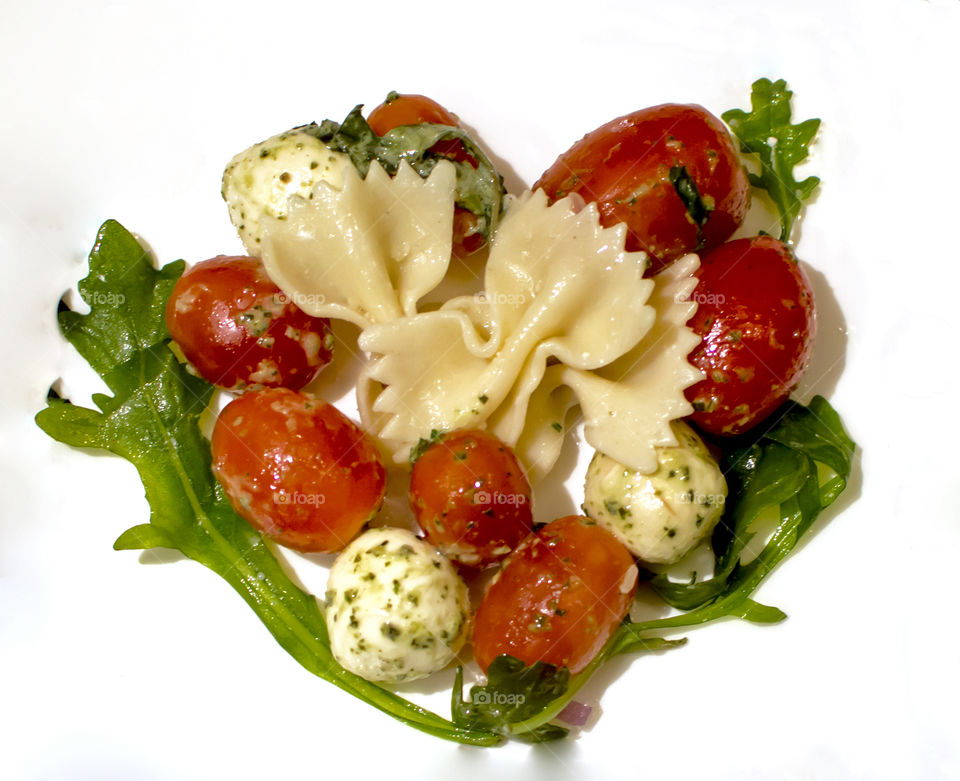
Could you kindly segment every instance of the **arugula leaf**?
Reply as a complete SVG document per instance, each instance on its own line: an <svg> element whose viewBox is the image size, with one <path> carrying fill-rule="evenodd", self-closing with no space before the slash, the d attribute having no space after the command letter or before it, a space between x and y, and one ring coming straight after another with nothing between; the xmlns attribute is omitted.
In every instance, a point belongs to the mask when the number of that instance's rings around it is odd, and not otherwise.
<svg viewBox="0 0 960 781"><path fill-rule="evenodd" d="M313 124L299 128L316 137L330 148L348 155L361 176L365 177L372 161L377 160L390 175L395 174L403 160L413 167L421 177L427 177L440 159L448 159L456 167L457 181L457 205L472 212L478 219L477 231L489 240L499 221L503 204L504 187L502 177L487 156L462 128L428 123L395 127L381 137L376 135L361 114L362 105L357 105L340 124L327 119L319 125ZM476 168L468 162L455 160L430 151L439 141L458 139L477 163Z"/></svg>
<svg viewBox="0 0 960 781"><path fill-rule="evenodd" d="M665 575L657 575L650 580L654 588L669 604L684 610L700 608L705 621L726 615L738 615L749 620L777 620L773 607L761 610L745 601L768 574L797 544L823 510L833 502L844 488L851 471L855 444L846 433L836 412L824 398L816 396L808 408L791 400L781 409L779 419L757 442L746 445L736 441L729 445L722 462L731 488L726 512L715 530L712 541L717 559L713 578L692 584L671 582ZM753 537L752 524L770 507L778 508L780 522L759 555L748 564L740 564L741 556ZM819 464L832 474L821 480ZM692 621L692 613L682 617Z"/></svg>
<svg viewBox="0 0 960 781"><path fill-rule="evenodd" d="M749 113L737 108L723 113L722 117L732 129L740 144L742 152L756 154L761 164L761 175L749 174L751 185L768 191L779 212L781 223L780 240L789 244L792 228L805 201L810 198L820 182L819 177L811 176L797 183L792 168L807 158L810 144L818 131L820 119L810 119L795 125L791 123L790 101L793 94L782 79L775 82L763 77L752 84L751 109Z"/></svg>
<svg viewBox="0 0 960 781"><path fill-rule="evenodd" d="M410 726L445 739L476 745L495 745L502 738L493 732L461 727L343 669L332 656L325 623L315 598L301 590L288 576L260 534L235 513L211 473L209 444L199 430L198 419L211 399L214 387L188 373L172 353L164 321L165 302L184 267L182 260L155 270L145 249L115 220L102 225L89 259L89 274L78 286L91 311L85 315L65 309L59 315L61 331L104 380L113 395L96 394L94 411L54 397L36 417L37 424L54 439L74 446L106 449L131 461L139 472L151 509L150 522L126 530L113 545L119 550L171 547L219 574L245 599L280 644L308 670Z"/></svg>
<svg viewBox="0 0 960 781"><path fill-rule="evenodd" d="M567 737L568 729L545 722L528 729L512 730L511 725L541 715L548 705L564 695L569 688L570 674L568 669L541 662L528 666L514 657L504 654L495 658L488 668L486 684L472 686L468 700L463 699L463 669L458 668L452 696L452 710L454 722L468 728L487 730L533 742L543 742Z"/></svg>

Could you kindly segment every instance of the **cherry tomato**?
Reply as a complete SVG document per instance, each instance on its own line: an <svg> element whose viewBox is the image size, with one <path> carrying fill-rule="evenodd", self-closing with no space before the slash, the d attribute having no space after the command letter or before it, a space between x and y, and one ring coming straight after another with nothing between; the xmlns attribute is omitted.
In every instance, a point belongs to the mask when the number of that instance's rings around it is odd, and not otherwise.
<svg viewBox="0 0 960 781"><path fill-rule="evenodd" d="M423 95L390 93L384 102L371 111L367 121L372 130L380 136L399 126L426 123L461 127L458 118L434 100ZM475 214L457 205L454 216L454 252L463 258L481 248L485 242L483 235L477 232L477 220ZM429 150L432 154L460 162L467 162L475 168L478 164L475 158L470 155L458 139L446 139L436 143Z"/></svg>
<svg viewBox="0 0 960 781"><path fill-rule="evenodd" d="M386 473L381 457L371 441L360 428L330 404L307 393L280 388L249 391L224 407L215 425L211 441L214 472L237 513L262 532L289 548L311 552L331 552L343 548L375 514L384 498Z"/></svg>
<svg viewBox="0 0 960 781"><path fill-rule="evenodd" d="M692 419L702 430L719 435L737 435L757 424L777 408L796 385L809 362L816 326L813 292L804 273L784 244L770 236L732 241L702 256L698 284L693 295L699 307L689 326L703 338L688 360L703 371L707 379L687 389L686 395L695 408Z"/></svg>
<svg viewBox="0 0 960 781"><path fill-rule="evenodd" d="M527 537L505 561L479 606L474 622L473 645L475 659L484 671L500 654L509 654L529 665L539 661L567 667L575 674L584 668L602 648L628 611L636 589L638 572L630 553L613 535L587 517L568 516L554 521Z"/></svg>
<svg viewBox="0 0 960 781"><path fill-rule="evenodd" d="M450 559L469 567L481 567L504 559L533 528L530 486L516 457L508 446L493 436L481 430L459 430L447 434L427 449L415 463L412 470L409 497L414 514L426 538Z"/></svg>
<svg viewBox="0 0 960 781"><path fill-rule="evenodd" d="M175 285L166 308L166 325L172 337L201 377L220 387L234 391L264 387L286 387L298 389L309 383L330 359L333 340L327 319L313 317L300 310L267 276L260 261L254 258L222 256L198 263L186 271Z"/></svg>
<svg viewBox="0 0 960 781"><path fill-rule="evenodd" d="M626 248L631 251L646 250L656 270L688 252L715 247L727 239L742 223L747 210L749 185L734 143L722 122L699 105L666 104L643 109L610 121L585 136L557 159L534 186L543 188L552 201L576 191L588 202L596 202L604 227L626 222L628 230Z"/></svg>
<svg viewBox="0 0 960 781"><path fill-rule="evenodd" d="M378 136L382 136L394 128L399 126L426 123L453 126L459 126L458 118L434 100L423 95L390 93L384 102L372 110L367 120L369 126Z"/></svg>

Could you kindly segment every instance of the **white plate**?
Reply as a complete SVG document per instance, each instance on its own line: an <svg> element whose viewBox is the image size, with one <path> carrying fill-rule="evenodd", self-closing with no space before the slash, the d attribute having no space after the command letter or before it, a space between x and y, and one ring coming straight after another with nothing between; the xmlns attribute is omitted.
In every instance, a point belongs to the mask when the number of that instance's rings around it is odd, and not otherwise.
<svg viewBox="0 0 960 781"><path fill-rule="evenodd" d="M8 317L4 343L0 624L0 776L12 779L236 779L345 777L638 778L940 778L960 775L954 722L957 697L954 565L957 559L956 366L951 342L956 290L956 48L960 2L807 2L790 8L767 2L477 4L470 6L231 2L142 4L53 1L7 9L0 38L0 259ZM98 225L112 216L147 240L163 262L240 250L218 193L222 165L237 151L286 127L316 119L340 119L358 101L374 105L391 89L427 93L460 114L501 161L512 189L528 184L573 141L605 120L642 106L668 101L701 103L715 112L747 104L750 83L760 76L785 77L796 92L795 117L824 119L810 171L823 177L822 191L804 221L798 250L814 272L821 311L821 338L807 390L828 394L862 448L854 481L828 524L769 580L758 596L787 610L790 620L772 628L730 622L697 630L684 649L616 664L591 687L604 712L595 726L572 743L468 750L406 729L305 672L280 649L237 595L200 565L110 549L117 534L148 517L139 482L129 464L70 450L45 438L31 422L53 379L79 400L95 386L88 370L55 331L55 302L81 275ZM446 714L445 693L424 697Z"/></svg>

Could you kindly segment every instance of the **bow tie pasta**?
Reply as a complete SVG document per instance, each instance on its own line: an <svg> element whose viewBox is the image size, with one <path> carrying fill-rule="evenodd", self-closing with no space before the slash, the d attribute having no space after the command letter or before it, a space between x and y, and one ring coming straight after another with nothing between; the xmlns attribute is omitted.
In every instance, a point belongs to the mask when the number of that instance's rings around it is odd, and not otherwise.
<svg viewBox="0 0 960 781"><path fill-rule="evenodd" d="M340 187L321 180L306 197L291 197L288 212L281 218L265 217L262 258L270 278L302 309L313 316L345 319L362 327L416 314L416 302L440 283L447 271L452 251L452 228L456 174L453 164L441 160L424 180L407 164L402 164L393 178L375 161L363 180L352 165L345 166Z"/></svg>
<svg viewBox="0 0 960 781"><path fill-rule="evenodd" d="M702 377L685 359L699 339L684 325L696 308L687 298L696 284L697 257L689 256L654 280L642 277L648 263L645 254L624 251L624 226L601 229L595 206L581 208L568 197L549 207L544 192L525 193L513 204L495 234L485 272L483 294L451 300L438 310L370 325L360 336L360 347L372 355L358 387L361 414L366 425L382 439L398 462L408 459L410 448L433 431L482 425L513 446L534 478L550 470L559 453L566 410L576 402L584 412L589 443L635 469L650 471L656 467L655 446L676 444L668 422L692 411L682 392Z"/></svg>

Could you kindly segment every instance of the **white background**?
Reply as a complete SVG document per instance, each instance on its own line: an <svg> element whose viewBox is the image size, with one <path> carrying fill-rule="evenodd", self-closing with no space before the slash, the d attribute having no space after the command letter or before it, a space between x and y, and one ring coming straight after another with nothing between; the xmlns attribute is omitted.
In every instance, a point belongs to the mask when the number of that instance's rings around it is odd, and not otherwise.
<svg viewBox="0 0 960 781"><path fill-rule="evenodd" d="M0 390L0 776L7 779L520 778L900 779L960 777L956 611L960 472L956 457L956 348L958 124L960 1L746 2L445 3L201 2L52 2L7 4L0 36L0 269L7 316L2 351L6 380ZM569 744L480 750L450 745L402 727L302 670L279 648L242 601L220 580L196 564L111 551L116 535L148 517L136 473L121 460L78 453L45 438L31 421L53 379L80 399L91 385L89 371L56 333L56 300L84 274L85 258L100 222L113 216L150 243L163 263L240 250L218 192L221 169L232 154L289 126L344 115L356 103L377 104L390 89L427 93L458 113L505 166L511 190L530 184L572 141L609 118L656 102L699 102L715 112L747 104L750 83L761 75L786 78L796 93L795 118L824 118L810 171L822 176L822 189L803 224L798 250L811 269L821 309L821 339L804 393L823 391L842 413L862 451L849 493L812 540L763 587L760 599L784 608L791 618L775 628L729 622L692 632L688 647L606 672L588 693L602 698L602 718ZM445 693L428 700L446 714Z"/></svg>

